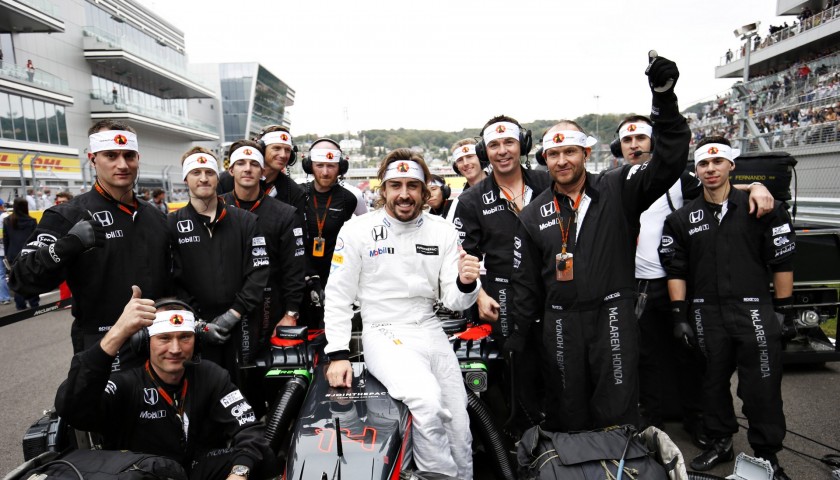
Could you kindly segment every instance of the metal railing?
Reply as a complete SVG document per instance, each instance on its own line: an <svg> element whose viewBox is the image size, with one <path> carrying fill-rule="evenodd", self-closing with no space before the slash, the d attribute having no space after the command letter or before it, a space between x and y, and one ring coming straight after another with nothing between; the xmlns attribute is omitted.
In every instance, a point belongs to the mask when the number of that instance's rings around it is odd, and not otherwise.
<svg viewBox="0 0 840 480"><path fill-rule="evenodd" d="M66 94L71 94L68 82L54 75L39 69L35 68L34 71L29 71L26 67L12 63L3 61L0 70L0 76L2 76L17 81L23 81L37 87Z"/></svg>
<svg viewBox="0 0 840 480"><path fill-rule="evenodd" d="M57 19L61 18L60 15L60 10L51 2L47 0L18 0L18 1L52 17Z"/></svg>
<svg viewBox="0 0 840 480"><path fill-rule="evenodd" d="M91 99L99 100L116 112L123 112L132 113L154 119L210 133L218 134L219 132L216 126L203 122L185 117L183 112L176 114L161 109L130 103L119 97L115 100L112 92L96 89L90 91Z"/></svg>
<svg viewBox="0 0 840 480"><path fill-rule="evenodd" d="M209 88L203 79L192 77L184 65L180 65L165 57L143 48L135 43L125 38L119 38L104 30L98 27L92 26L85 26L83 29L84 36L94 38L97 42L105 44L111 49L118 49L126 51L162 67L167 70L193 82Z"/></svg>
<svg viewBox="0 0 840 480"><path fill-rule="evenodd" d="M840 121L832 121L828 122L816 123L762 134L757 137L748 137L747 149L741 153L755 152L759 151L759 146L757 138L764 138L772 149L777 149L782 150L797 147L825 145L840 142Z"/></svg>

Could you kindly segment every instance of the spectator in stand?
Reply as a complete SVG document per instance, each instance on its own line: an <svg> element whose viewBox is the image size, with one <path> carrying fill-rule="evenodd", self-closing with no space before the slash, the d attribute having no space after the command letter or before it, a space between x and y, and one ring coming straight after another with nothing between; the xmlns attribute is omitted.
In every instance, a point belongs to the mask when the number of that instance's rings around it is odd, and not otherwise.
<svg viewBox="0 0 840 480"><path fill-rule="evenodd" d="M38 209L37 201L35 195L34 189L29 187L26 191L26 199L28 206L28 210L33 211Z"/></svg>
<svg viewBox="0 0 840 480"><path fill-rule="evenodd" d="M16 197L13 204L13 210L12 214L3 220L3 238L4 250L11 264L16 258L20 253L28 238L34 231L37 224L36 220L29 215L28 200ZM15 293L14 297L17 310L23 310L27 308L27 301L31 309L39 307L39 296L35 295L27 298L22 295Z"/></svg>
<svg viewBox="0 0 840 480"><path fill-rule="evenodd" d="M28 79L30 82L34 81L35 69L34 65L31 59L28 59L27 62L26 67Z"/></svg>
<svg viewBox="0 0 840 480"><path fill-rule="evenodd" d="M725 53L726 63L730 63L733 57L733 53L731 49L730 49Z"/></svg>

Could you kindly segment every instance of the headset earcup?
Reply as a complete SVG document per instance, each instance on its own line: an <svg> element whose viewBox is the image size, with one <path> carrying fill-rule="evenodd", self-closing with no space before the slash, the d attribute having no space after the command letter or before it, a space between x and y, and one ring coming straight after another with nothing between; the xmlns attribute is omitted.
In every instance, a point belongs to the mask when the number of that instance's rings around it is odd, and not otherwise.
<svg viewBox="0 0 840 480"><path fill-rule="evenodd" d="M520 132L520 139L519 137L520 145L520 156L528 156L533 146L533 141L532 132L527 129L522 129Z"/></svg>
<svg viewBox="0 0 840 480"><path fill-rule="evenodd" d="M297 160L297 155L298 149L297 145L293 145L292 148L289 158L287 162L287 168L294 166Z"/></svg>
<svg viewBox="0 0 840 480"><path fill-rule="evenodd" d="M342 176L346 174L348 172L349 168L349 160L346 160L348 159L342 157L339 161L339 175Z"/></svg>
<svg viewBox="0 0 840 480"><path fill-rule="evenodd" d="M611 154L617 158L623 158L623 154L621 148L621 141L618 137L609 144Z"/></svg>
<svg viewBox="0 0 840 480"><path fill-rule="evenodd" d="M129 348L138 358L148 358L150 350L150 346L149 343L150 339L147 328L141 328L130 337L129 342Z"/></svg>
<svg viewBox="0 0 840 480"><path fill-rule="evenodd" d="M486 146L482 137L477 143L475 148L477 157L482 164L486 163L489 164L489 158L487 154Z"/></svg>
<svg viewBox="0 0 840 480"><path fill-rule="evenodd" d="M452 167L455 173L460 176L463 176L459 170L456 162L452 162Z"/></svg>
<svg viewBox="0 0 840 480"><path fill-rule="evenodd" d="M442 188L442 193L444 202L450 198L451 194L451 188L448 184L444 184Z"/></svg>
<svg viewBox="0 0 840 480"><path fill-rule="evenodd" d="M302 160L302 168L305 173L309 175L313 175L312 163L311 158L308 156L304 156Z"/></svg>
<svg viewBox="0 0 840 480"><path fill-rule="evenodd" d="M544 152L542 147L540 147L535 153L535 158L538 164L543 166L547 166L546 160L544 156Z"/></svg>

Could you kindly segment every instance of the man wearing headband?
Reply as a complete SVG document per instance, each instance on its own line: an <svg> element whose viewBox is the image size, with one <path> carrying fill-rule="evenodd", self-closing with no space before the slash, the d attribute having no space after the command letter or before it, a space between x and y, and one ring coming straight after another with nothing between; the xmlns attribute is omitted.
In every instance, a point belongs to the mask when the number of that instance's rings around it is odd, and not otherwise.
<svg viewBox="0 0 840 480"><path fill-rule="evenodd" d="M460 140L452 145L451 149L453 170L459 175L463 176L467 181L462 190L466 191L470 187L477 184L486 178L487 174L483 165L479 160L476 154L475 149L476 141L472 138L468 138ZM446 217L450 221L454 221L454 216L458 202L457 196L452 202Z"/></svg>
<svg viewBox="0 0 840 480"><path fill-rule="evenodd" d="M103 120L93 125L89 132L90 145L88 159L96 174L93 190L74 197L71 201L47 209L33 234L12 269L10 287L26 297L54 290L65 280L73 293L73 324L71 331L74 352L78 353L96 343L115 322L129 298L132 284L136 284L155 298L170 294L170 249L166 233L166 217L151 205L136 198L133 191L138 172L140 157L137 135L130 126L117 121ZM118 368L130 360L121 355L113 367Z"/></svg>
<svg viewBox="0 0 840 480"><path fill-rule="evenodd" d="M446 217L453 202L449 198L449 187L447 186L444 178L436 175L432 175L429 185L430 197L427 203L430 207L429 214Z"/></svg>
<svg viewBox="0 0 840 480"><path fill-rule="evenodd" d="M181 162L183 177L189 189L190 203L168 216L169 233L172 239L174 264L173 275L178 296L187 300L200 317L208 322L204 338L206 344L202 356L228 369L235 382L239 382L237 363L248 363L256 346L252 325L257 316L251 315L263 304L265 287L268 283L270 262L265 238L259 230L256 215L233 205L228 205L216 195L218 176L218 163L212 152L202 147L194 147L183 155ZM255 155L252 147L245 146L242 155Z"/></svg>
<svg viewBox="0 0 840 480"><path fill-rule="evenodd" d="M698 179L687 171L683 171L679 180L640 217L640 232L636 248L635 265L640 342L639 376L640 380L640 410L643 425L653 425L664 430L664 413L674 408L667 408L672 398L676 398L682 408L683 426L702 449L707 446L702 432L701 391L703 364L700 358L680 346L673 336L670 318L670 300L668 295L666 274L661 265L658 252L665 217L702 193L702 187ZM631 165L641 165L649 161L653 150L652 127L650 119L641 115L630 115L621 122L617 130L622 157ZM749 186L740 185L735 188L750 189L750 211L757 209L760 216L773 210L773 197L764 186L757 182ZM675 384L662 379L676 379Z"/></svg>
<svg viewBox="0 0 840 480"><path fill-rule="evenodd" d="M635 314L634 254L640 215L680 177L687 156L690 131L679 110L673 87L679 75L676 65L671 60L653 57L646 71L652 91L653 129L657 142L656 153L648 164L640 166L625 165L596 175L586 172L585 165L596 141L572 121L563 121L550 128L541 139L543 156L554 187L545 191L523 210L515 237L511 304L516 330L508 342L515 352L532 347L527 336L535 320L541 320L542 343L549 362L546 383L546 429L576 431L625 424L638 425L638 338Z"/></svg>
<svg viewBox="0 0 840 480"><path fill-rule="evenodd" d="M481 321L492 322L493 336L501 344L512 334L513 326L509 318L510 278L514 260L512 246L520 211L550 185L550 178L545 172L522 168L519 157L528 155L519 141L526 139L530 144L530 131L523 129L515 119L502 115L490 119L482 129L482 144L493 170L486 178L459 195L453 221L459 233L463 248L471 255L483 259L482 286L475 309ZM540 422L540 412L536 401L541 395L531 389L541 384L536 350L530 349L516 360L519 401L522 408L518 408L517 427L522 431ZM534 341L539 341L539 333L535 331ZM510 398L510 393L503 393L504 398Z"/></svg>
<svg viewBox="0 0 840 480"><path fill-rule="evenodd" d="M328 344L325 350L330 359L326 377L333 388L351 387L353 371L349 360L353 301L359 299L363 325L363 344L367 369L388 389L390 395L408 406L414 419L414 459L419 469L468 480L472 478L471 440L464 385L458 362L434 310L438 298L451 310L465 310L475 301L480 286L478 258L459 251L456 230L445 219L423 213L423 204L430 198L427 183L430 173L422 157L408 149L398 149L387 154L379 168L378 177L381 182L379 203L384 207L353 220L342 227L332 261L333 274L327 286L325 324Z"/></svg>
<svg viewBox="0 0 840 480"><path fill-rule="evenodd" d="M255 350L269 347L269 338L277 325L296 326L303 296L305 263L303 230L293 207L267 195L260 187L259 181L264 171L260 146L254 141L242 140L231 145L229 172L234 179L234 190L222 196L226 205L233 205L256 215L258 228L265 236L270 264L270 275L258 317L254 317L251 328L257 339ZM249 399L258 404L254 396L249 388ZM261 408L255 405L259 415Z"/></svg>
<svg viewBox="0 0 840 480"><path fill-rule="evenodd" d="M710 447L691 462L693 470L705 471L733 458L732 435L738 431L730 389L730 379L737 366L739 384L738 395L743 401L743 411L749 422L747 437L757 457L770 461L775 470L774 479L789 479L779 466L776 453L781 450L786 428L781 396L782 354L781 337L795 334L792 292L795 235L789 216L781 203L776 201L774 211L759 218L751 215L748 194L732 188L729 179L739 153L724 137L708 137L697 144L694 156L697 176L703 186L703 194L667 217L659 250L662 263L668 275L668 287L675 335L690 347L698 347L706 359L706 371L702 386L702 397L704 428L711 441ZM768 270L772 272L773 294L768 287ZM776 312L785 320L779 323Z"/></svg>
<svg viewBox="0 0 840 480"><path fill-rule="evenodd" d="M225 370L211 362L191 362L196 344L196 320L193 312L178 300L162 300L157 303L145 298L138 286L132 286L130 299L116 322L99 343L73 357L67 378L58 389L55 402L57 412L75 428L100 433L106 450L125 450L168 457L178 462L191 478L212 479L247 480L249 472L254 472L253 478L268 478L277 468L264 437L264 428ZM142 330L146 328L146 338L138 337L137 345L147 342L148 352L142 352L144 364L112 374L110 367L118 351Z"/></svg>
<svg viewBox="0 0 840 480"><path fill-rule="evenodd" d="M318 139L311 145L308 159L311 166L311 174L314 178L304 186L305 196L305 222L308 238L304 248L308 262L307 285L310 294L309 301L304 302L305 310L305 322L311 328L322 328L324 315L323 306L323 292L331 271L330 264L339 230L353 216L358 204L358 198L338 182L340 166L343 154L337 142L330 139Z"/></svg>

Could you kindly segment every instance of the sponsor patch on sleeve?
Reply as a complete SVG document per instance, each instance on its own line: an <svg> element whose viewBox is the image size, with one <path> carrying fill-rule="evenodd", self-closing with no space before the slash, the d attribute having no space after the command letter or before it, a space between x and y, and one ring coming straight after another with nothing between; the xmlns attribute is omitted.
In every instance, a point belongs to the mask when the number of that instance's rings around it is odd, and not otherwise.
<svg viewBox="0 0 840 480"><path fill-rule="evenodd" d="M243 399L243 396L239 390L234 390L222 398L220 402L224 408L226 408L235 403Z"/></svg>
<svg viewBox="0 0 840 480"><path fill-rule="evenodd" d="M265 237L259 236L261 237L253 237L252 242L252 246L265 246L266 242Z"/></svg>
<svg viewBox="0 0 840 480"><path fill-rule="evenodd" d="M791 231L790 225L787 222L786 224L776 227L775 226L772 230L772 235L775 236L783 234L790 233Z"/></svg>
<svg viewBox="0 0 840 480"><path fill-rule="evenodd" d="M302 233L302 228L294 228L293 231L293 235L296 236L302 236L303 232Z"/></svg>
<svg viewBox="0 0 840 480"><path fill-rule="evenodd" d="M338 253L334 253L332 259L332 263L336 265L343 265L344 261L343 255Z"/></svg>

